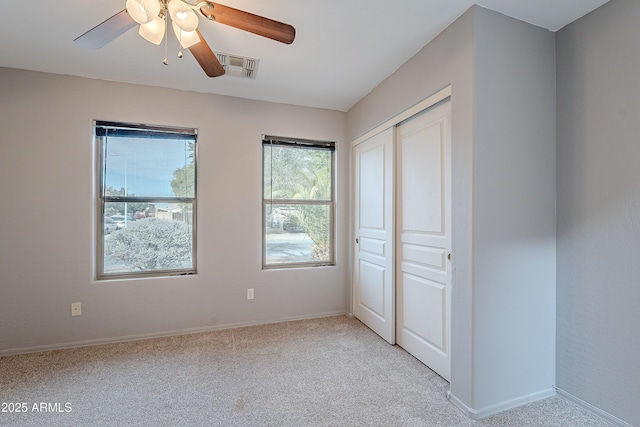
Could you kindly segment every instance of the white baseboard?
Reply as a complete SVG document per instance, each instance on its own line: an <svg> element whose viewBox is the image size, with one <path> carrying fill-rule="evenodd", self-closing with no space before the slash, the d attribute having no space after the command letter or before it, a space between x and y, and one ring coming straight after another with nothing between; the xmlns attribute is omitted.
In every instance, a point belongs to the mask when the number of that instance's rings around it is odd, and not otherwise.
<svg viewBox="0 0 640 427"><path fill-rule="evenodd" d="M623 427L633 427L632 425L626 422L607 412L602 410L575 396L561 389L556 387L556 390L559 397L584 409L596 416L616 426Z"/></svg>
<svg viewBox="0 0 640 427"><path fill-rule="evenodd" d="M107 338L51 344L47 345L0 350L0 357L21 354L32 353L56 350L81 347L141 340L206 332L270 324L337 316L348 315L345 310L331 312L317 313L312 315L287 317L255 322L240 322L210 326L175 330L144 334L122 336Z"/></svg>
<svg viewBox="0 0 640 427"><path fill-rule="evenodd" d="M533 402L551 397L556 395L556 391L553 387L549 389L544 390L497 404L481 409L474 409L469 407L456 397L449 391L447 393L447 397L449 401L461 410L470 418L474 420L479 420L486 417Z"/></svg>

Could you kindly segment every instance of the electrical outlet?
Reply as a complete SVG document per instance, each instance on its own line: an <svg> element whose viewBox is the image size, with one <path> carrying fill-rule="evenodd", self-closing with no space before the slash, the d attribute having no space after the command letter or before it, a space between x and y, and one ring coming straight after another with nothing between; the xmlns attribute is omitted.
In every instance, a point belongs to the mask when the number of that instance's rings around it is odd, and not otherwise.
<svg viewBox="0 0 640 427"><path fill-rule="evenodd" d="M254 299L254 290L253 288L249 288L248 290L247 288L247 299L250 300Z"/></svg>
<svg viewBox="0 0 640 427"><path fill-rule="evenodd" d="M71 303L71 315L74 316L80 316L81 314L81 302Z"/></svg>

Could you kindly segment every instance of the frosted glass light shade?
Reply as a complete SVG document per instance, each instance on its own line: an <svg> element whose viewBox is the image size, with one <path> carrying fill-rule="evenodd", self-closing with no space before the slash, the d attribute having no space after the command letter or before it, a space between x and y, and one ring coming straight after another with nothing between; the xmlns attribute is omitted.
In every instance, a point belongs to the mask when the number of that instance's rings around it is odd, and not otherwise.
<svg viewBox="0 0 640 427"><path fill-rule="evenodd" d="M128 13L134 21L142 25L150 22L160 15L161 5L158 0L126 0L126 9Z"/></svg>
<svg viewBox="0 0 640 427"><path fill-rule="evenodd" d="M185 32L192 32L198 27L198 18L195 12L186 4L181 0L170 0L168 4L168 10L172 20L175 23Z"/></svg>
<svg viewBox="0 0 640 427"><path fill-rule="evenodd" d="M158 16L150 22L145 24L140 25L139 33L143 38L152 43L158 45L162 42L165 30L165 21Z"/></svg>
<svg viewBox="0 0 640 427"><path fill-rule="evenodd" d="M200 42L200 38L196 31L187 32L180 29L180 28L175 21L172 21L172 25L174 32L182 47L186 49Z"/></svg>

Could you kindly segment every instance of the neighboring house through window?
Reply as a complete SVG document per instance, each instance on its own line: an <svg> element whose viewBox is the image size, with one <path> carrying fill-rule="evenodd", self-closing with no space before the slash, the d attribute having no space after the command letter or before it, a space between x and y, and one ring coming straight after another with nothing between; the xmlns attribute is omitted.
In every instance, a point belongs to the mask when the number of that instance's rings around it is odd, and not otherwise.
<svg viewBox="0 0 640 427"><path fill-rule="evenodd" d="M269 136L263 136L263 268L272 268L335 265L334 242L335 193L334 176L335 143Z"/></svg>
<svg viewBox="0 0 640 427"><path fill-rule="evenodd" d="M197 133L195 129L187 129L96 121L94 127L94 134L98 156L97 197L97 248L96 277L100 279L157 275L191 274L196 272L196 203Z"/></svg>

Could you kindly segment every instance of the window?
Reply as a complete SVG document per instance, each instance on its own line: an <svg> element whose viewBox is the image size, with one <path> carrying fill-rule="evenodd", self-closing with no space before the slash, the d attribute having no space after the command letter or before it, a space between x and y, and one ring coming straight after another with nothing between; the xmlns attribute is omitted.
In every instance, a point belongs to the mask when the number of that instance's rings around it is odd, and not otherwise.
<svg viewBox="0 0 640 427"><path fill-rule="evenodd" d="M276 137L263 136L263 268L334 265L334 163L335 143Z"/></svg>
<svg viewBox="0 0 640 427"><path fill-rule="evenodd" d="M169 128L96 121L94 127L94 134L98 156L97 199L97 279L158 275L191 274L196 272L196 199L197 137L195 129Z"/></svg>

